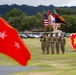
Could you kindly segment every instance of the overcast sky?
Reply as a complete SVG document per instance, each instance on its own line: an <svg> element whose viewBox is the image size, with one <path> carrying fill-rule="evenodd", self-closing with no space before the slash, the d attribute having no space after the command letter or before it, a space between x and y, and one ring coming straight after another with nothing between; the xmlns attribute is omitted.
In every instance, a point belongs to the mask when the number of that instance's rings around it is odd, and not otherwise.
<svg viewBox="0 0 76 75"><path fill-rule="evenodd" d="M76 6L76 0L0 0L0 5L9 4L7 5L16 4L20 5L24 4L32 6L44 5L47 6L51 5L51 4L55 6Z"/></svg>

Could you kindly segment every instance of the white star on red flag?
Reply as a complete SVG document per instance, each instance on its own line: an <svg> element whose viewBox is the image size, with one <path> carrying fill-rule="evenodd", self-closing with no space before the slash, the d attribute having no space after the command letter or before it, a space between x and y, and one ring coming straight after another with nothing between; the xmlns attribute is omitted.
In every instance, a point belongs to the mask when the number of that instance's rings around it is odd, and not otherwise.
<svg viewBox="0 0 76 75"><path fill-rule="evenodd" d="M13 28L7 21L0 17L0 53L2 53L8 56L9 56L19 62L22 66L26 66L28 63L28 62L31 58L31 54L25 43L23 43L23 41L20 37L18 33L17 29Z"/></svg>
<svg viewBox="0 0 76 75"><path fill-rule="evenodd" d="M19 43L15 42L14 46L18 47L16 48L19 49L20 47Z"/></svg>
<svg viewBox="0 0 76 75"><path fill-rule="evenodd" d="M5 34L5 30L4 32L0 32L0 36L4 41L4 37L8 35Z"/></svg>

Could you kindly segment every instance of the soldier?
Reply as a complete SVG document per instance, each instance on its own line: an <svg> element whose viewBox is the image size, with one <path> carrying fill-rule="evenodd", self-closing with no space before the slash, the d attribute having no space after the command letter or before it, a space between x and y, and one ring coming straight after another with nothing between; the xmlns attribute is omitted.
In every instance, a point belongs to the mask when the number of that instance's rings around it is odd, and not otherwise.
<svg viewBox="0 0 76 75"><path fill-rule="evenodd" d="M46 34L42 34L41 38L40 39L41 43L42 53L45 54L46 42L46 38L47 38Z"/></svg>
<svg viewBox="0 0 76 75"><path fill-rule="evenodd" d="M42 34L42 36L40 38L41 44L42 52L44 55L45 51L45 45L44 38L44 34Z"/></svg>
<svg viewBox="0 0 76 75"><path fill-rule="evenodd" d="M65 50L66 39L65 38L63 32L60 37L60 43L62 54L64 54Z"/></svg>
<svg viewBox="0 0 76 75"><path fill-rule="evenodd" d="M59 54L60 48L59 49L60 37L59 38L58 33L56 33L55 36L55 43L56 49L56 53Z"/></svg>
<svg viewBox="0 0 76 75"><path fill-rule="evenodd" d="M48 43L51 49L51 53L54 54L54 37L52 32L49 37L48 36L47 41L50 43Z"/></svg>
<svg viewBox="0 0 76 75"><path fill-rule="evenodd" d="M50 53L49 46L49 41L47 41L48 35L46 35L45 47L47 52L46 54L49 54Z"/></svg>

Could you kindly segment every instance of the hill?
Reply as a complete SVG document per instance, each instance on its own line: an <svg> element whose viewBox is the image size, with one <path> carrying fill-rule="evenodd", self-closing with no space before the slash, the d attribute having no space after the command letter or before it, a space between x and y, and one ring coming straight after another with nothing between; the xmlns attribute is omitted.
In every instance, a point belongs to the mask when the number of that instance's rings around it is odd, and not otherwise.
<svg viewBox="0 0 76 75"><path fill-rule="evenodd" d="M46 6L40 5L36 7L32 6L24 5L18 5L14 4L12 5L0 5L0 14L4 15L4 14L8 12L14 8L15 8L19 9L25 13L27 13L29 15L35 15L39 12L43 12L43 10L48 11L46 10L51 10L52 13L53 11L56 7L52 5ZM75 6L71 7L65 7L67 6L63 7L58 7L61 8L67 8L76 9L76 7Z"/></svg>

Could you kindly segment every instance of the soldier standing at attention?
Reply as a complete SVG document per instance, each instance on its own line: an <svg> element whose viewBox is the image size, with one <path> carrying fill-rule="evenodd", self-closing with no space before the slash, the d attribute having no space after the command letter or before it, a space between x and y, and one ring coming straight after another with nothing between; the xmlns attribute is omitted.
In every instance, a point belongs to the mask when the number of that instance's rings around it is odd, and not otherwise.
<svg viewBox="0 0 76 75"><path fill-rule="evenodd" d="M42 35L40 39L41 43L42 53L45 54L46 42L47 35L46 34L42 34Z"/></svg>
<svg viewBox="0 0 76 75"><path fill-rule="evenodd" d="M60 48L59 49L60 40L60 36L59 38L58 33L56 33L55 36L55 43L56 49L56 53L59 54Z"/></svg>
<svg viewBox="0 0 76 75"><path fill-rule="evenodd" d="M50 43L48 43L51 49L51 53L54 54L54 39L55 41L53 34L54 33L50 33L50 35L47 39L47 41Z"/></svg>
<svg viewBox="0 0 76 75"><path fill-rule="evenodd" d="M49 54L50 53L49 46L49 41L46 39L48 39L48 35L46 35L45 47L46 49L46 54Z"/></svg>
<svg viewBox="0 0 76 75"><path fill-rule="evenodd" d="M62 54L64 54L65 50L66 39L65 38L63 32L60 37L60 43Z"/></svg>

